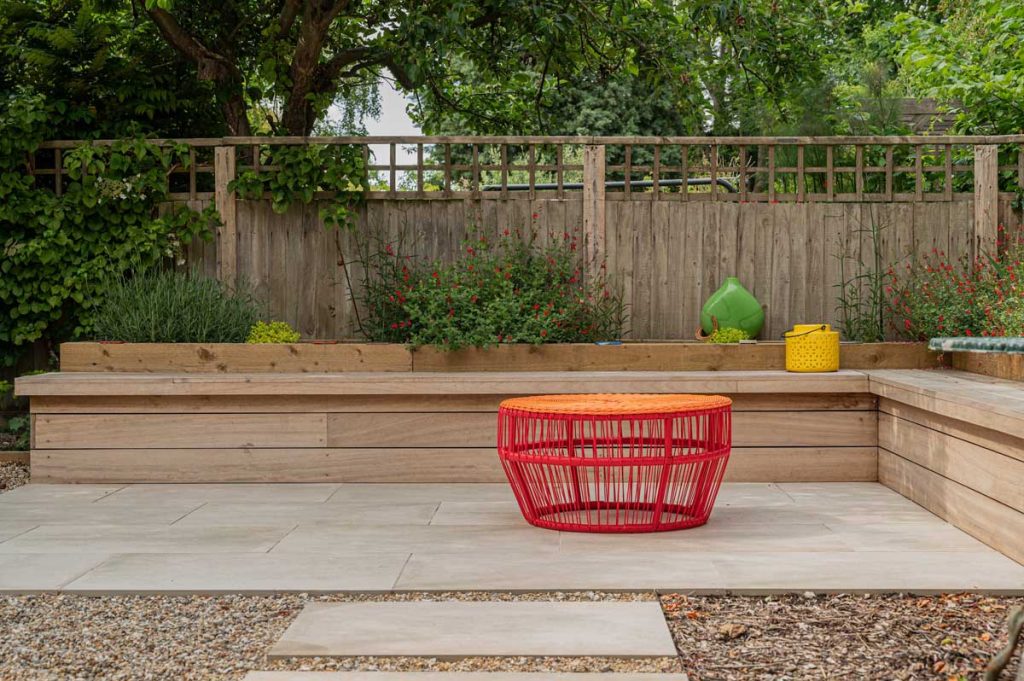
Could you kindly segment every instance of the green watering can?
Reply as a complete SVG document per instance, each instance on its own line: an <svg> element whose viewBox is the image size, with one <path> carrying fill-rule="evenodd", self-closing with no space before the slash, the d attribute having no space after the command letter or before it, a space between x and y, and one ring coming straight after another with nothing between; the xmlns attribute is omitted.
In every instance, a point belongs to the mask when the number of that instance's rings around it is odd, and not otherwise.
<svg viewBox="0 0 1024 681"><path fill-rule="evenodd" d="M739 281L736 277L728 277L717 291L708 298L701 310L701 331L705 334L710 334L717 328L735 328L743 330L752 338L756 338L764 326L764 309L758 301Z"/></svg>

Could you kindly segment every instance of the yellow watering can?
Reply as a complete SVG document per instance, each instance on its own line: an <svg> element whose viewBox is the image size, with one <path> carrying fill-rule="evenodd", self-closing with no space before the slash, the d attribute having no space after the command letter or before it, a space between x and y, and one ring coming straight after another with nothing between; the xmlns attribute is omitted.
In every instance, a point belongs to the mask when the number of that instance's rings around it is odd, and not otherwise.
<svg viewBox="0 0 1024 681"><path fill-rule="evenodd" d="M796 324L793 329L784 334L786 349L786 370L792 372L833 372L839 369L840 338L838 332L831 330L830 324Z"/></svg>

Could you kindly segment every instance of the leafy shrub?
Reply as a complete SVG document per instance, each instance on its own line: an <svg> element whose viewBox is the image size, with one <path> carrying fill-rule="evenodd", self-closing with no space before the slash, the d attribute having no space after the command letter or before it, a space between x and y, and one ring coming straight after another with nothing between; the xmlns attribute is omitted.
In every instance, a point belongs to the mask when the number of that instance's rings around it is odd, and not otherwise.
<svg viewBox="0 0 1024 681"><path fill-rule="evenodd" d="M566 233L545 247L506 230L495 244L481 235L464 242L462 255L452 262L423 263L396 251L390 244L371 256L375 274L370 286L365 287L363 306L365 313L364 332L370 339L405 342L414 347L428 345L450 350L471 346L484 347L504 343L584 342L619 339L625 319L622 298L609 289L603 273L592 281L584 280L576 237Z"/></svg>
<svg viewBox="0 0 1024 681"><path fill-rule="evenodd" d="M251 344L280 343L295 343L299 341L301 336L298 331L294 330L288 323L281 321L275 321L269 322L258 321L250 330L246 343Z"/></svg>
<svg viewBox="0 0 1024 681"><path fill-rule="evenodd" d="M340 145L273 146L262 160L262 165L273 169L245 170L228 186L243 198L258 199L266 192L271 200L272 209L278 213L285 213L296 200L306 205L311 204L319 191L332 192L332 199L321 203L319 214L326 227L354 227L358 215L357 208L364 198L364 192L369 189L369 181L361 147Z"/></svg>
<svg viewBox="0 0 1024 681"><path fill-rule="evenodd" d="M748 340L751 336L742 329L734 328L721 328L715 330L706 338L705 342L715 344L721 344L738 343L743 340Z"/></svg>
<svg viewBox="0 0 1024 681"><path fill-rule="evenodd" d="M35 151L61 115L40 97L16 93L0 101L0 348L0 365L13 365L23 348L41 338L56 341L90 334L94 308L103 300L105 282L136 268L147 268L180 255L181 245L208 233L216 212L211 209L201 214L185 208L157 211L168 195L167 177L172 168L189 166L188 148L180 146L158 147L142 139L123 140L109 146L83 145L63 153L64 185L60 196L41 178L33 178L28 170Z"/></svg>
<svg viewBox="0 0 1024 681"><path fill-rule="evenodd" d="M150 270L128 278L115 279L106 291L95 312L93 336L97 339L131 342L244 342L253 326L263 314L263 307L245 285L232 291L216 280L192 271Z"/></svg>
<svg viewBox="0 0 1024 681"><path fill-rule="evenodd" d="M1000 226L1000 255L984 256L971 261L965 256L954 262L949 260L943 251L934 248L926 258L889 269L886 291L890 298L895 330L904 337L920 340L941 336L1024 336L1024 289L1021 284L1024 245L1018 242L1002 248L1004 229Z"/></svg>

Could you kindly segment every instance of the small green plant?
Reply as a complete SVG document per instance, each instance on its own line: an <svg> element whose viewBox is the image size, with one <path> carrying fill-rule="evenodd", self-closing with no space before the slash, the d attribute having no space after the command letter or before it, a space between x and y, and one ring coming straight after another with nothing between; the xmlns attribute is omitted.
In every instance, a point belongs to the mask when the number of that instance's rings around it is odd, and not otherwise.
<svg viewBox="0 0 1024 681"><path fill-rule="evenodd" d="M841 252L833 254L839 263L841 283L837 284L838 291L836 308L841 332L846 339L861 342L879 342L885 340L890 310L886 299L884 278L886 274L883 258L882 232L886 227L873 221L870 225L853 231L852 238L860 239L862 234L866 235L871 247L867 263L864 256L855 257L848 254L845 249Z"/></svg>
<svg viewBox="0 0 1024 681"><path fill-rule="evenodd" d="M193 271L151 270L129 277L112 280L96 311L93 337L99 340L133 342L244 342L253 326L264 314L263 306L246 286L240 285L232 291L216 280Z"/></svg>
<svg viewBox="0 0 1024 681"><path fill-rule="evenodd" d="M251 344L280 343L297 343L300 339L300 334L287 323L282 321L274 321L268 322L258 321L250 330L246 343Z"/></svg>
<svg viewBox="0 0 1024 681"><path fill-rule="evenodd" d="M14 416L7 419L7 432L11 437L10 441L6 445L7 448L14 451L21 451L30 449L31 443L30 418L27 414L25 415Z"/></svg>
<svg viewBox="0 0 1024 681"><path fill-rule="evenodd" d="M741 329L735 328L722 328L714 330L706 339L705 342L715 344L723 344L736 343L751 338L749 334Z"/></svg>

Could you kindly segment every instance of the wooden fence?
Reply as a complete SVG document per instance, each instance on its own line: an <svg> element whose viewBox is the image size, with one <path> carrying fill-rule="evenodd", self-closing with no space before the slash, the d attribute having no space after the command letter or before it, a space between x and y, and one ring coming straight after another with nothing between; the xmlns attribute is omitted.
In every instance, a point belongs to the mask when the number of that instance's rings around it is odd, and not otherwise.
<svg viewBox="0 0 1024 681"><path fill-rule="evenodd" d="M764 337L775 338L796 322L836 321L837 286L855 274L856 262L874 263L873 227L885 266L939 250L955 260L995 248L1000 223L1015 234L1021 222L1011 203L1024 185L1024 136L981 137L919 136L911 137L746 138L576 137L416 137L238 138L176 140L190 145L195 163L172 179L173 200L201 208L215 201L224 223L213 242L190 245L188 258L224 280L246 279L267 299L274 315L295 325L308 338L358 337L353 291L361 279L352 233L322 227L316 203L275 215L268 200L242 201L227 186L242 168L272 168L271 148L278 145L317 144L359 145L373 180L357 227L410 245L417 256L435 260L453 257L468 232L477 229L495 235L506 229L537 230L541 239L573 229L583 231L587 263L604 263L629 304L629 339L692 338L703 300L728 276L738 276L768 308ZM39 163L38 175L53 175L54 189L61 190L60 154L76 142L51 142L52 162ZM402 163L399 151L416 160Z"/></svg>

